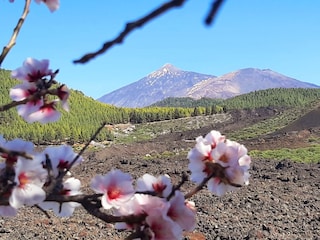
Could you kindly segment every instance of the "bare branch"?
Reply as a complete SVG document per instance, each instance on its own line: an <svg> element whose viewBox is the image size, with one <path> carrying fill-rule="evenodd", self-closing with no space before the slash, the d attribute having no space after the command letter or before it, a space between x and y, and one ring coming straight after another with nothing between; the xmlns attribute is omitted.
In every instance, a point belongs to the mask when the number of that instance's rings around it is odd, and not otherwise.
<svg viewBox="0 0 320 240"><path fill-rule="evenodd" d="M75 63L85 63L91 60L97 56L102 54L115 45L118 44L122 43L125 37L132 31L144 25L150 21L154 19L172 8L182 6L186 0L172 0L166 3L165 3L150 13L140 19L136 20L137 21L127 23L124 30L114 39L110 41L104 43L102 47L98 51L86 54L79 59L72 61Z"/></svg>
<svg viewBox="0 0 320 240"><path fill-rule="evenodd" d="M52 194L48 196L47 197L45 201L53 201L63 204L61 203L68 202L77 202L81 204L88 213L98 218L103 221L108 223L125 222L130 224L143 222L142 221L145 219L146 215L144 214L137 215L117 216L107 214L101 211L102 206L101 203L101 199L100 199L103 194L81 195L68 196L64 195L56 195Z"/></svg>
<svg viewBox="0 0 320 240"><path fill-rule="evenodd" d="M30 98L26 98L20 101L12 101L11 103L1 106L0 107L0 112L8 110L13 107L15 107L22 104L26 104L29 100L30 102Z"/></svg>
<svg viewBox="0 0 320 240"><path fill-rule="evenodd" d="M209 13L205 20L205 22L207 25L211 25L214 19L215 18L218 11L224 1L225 0L214 0L213 2Z"/></svg>
<svg viewBox="0 0 320 240"><path fill-rule="evenodd" d="M179 190L183 184L187 181L188 181L188 175L184 172L183 172L181 177L181 181L175 186L173 188L171 192L167 198L167 200L170 200L174 195L176 190Z"/></svg>
<svg viewBox="0 0 320 240"><path fill-rule="evenodd" d="M80 151L70 164L64 173L63 177L67 172L68 172L79 158L87 148L94 139L96 139L97 136L105 126L106 124L106 122L103 122L101 125L92 136L86 144Z"/></svg>
<svg viewBox="0 0 320 240"><path fill-rule="evenodd" d="M0 56L0 66L8 53L15 44L16 42L17 37L22 26L29 12L29 9L31 0L25 0L25 4L23 12L15 28L7 46L4 47L2 52Z"/></svg>
<svg viewBox="0 0 320 240"><path fill-rule="evenodd" d="M0 153L3 153L8 155L9 156L18 156L22 157L26 159L32 160L33 158L33 157L25 152L15 151L6 149L2 147L0 147Z"/></svg>

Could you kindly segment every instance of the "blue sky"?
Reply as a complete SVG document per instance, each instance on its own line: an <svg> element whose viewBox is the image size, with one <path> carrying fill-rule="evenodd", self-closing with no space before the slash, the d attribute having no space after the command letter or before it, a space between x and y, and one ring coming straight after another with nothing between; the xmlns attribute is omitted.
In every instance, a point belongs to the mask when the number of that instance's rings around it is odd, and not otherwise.
<svg viewBox="0 0 320 240"><path fill-rule="evenodd" d="M16 69L28 57L39 59L50 59L50 68L60 70L57 80L66 84L71 88L79 90L91 97L96 98L136 81L159 68L166 63L171 63L180 69L219 76L223 74L243 68L252 67L263 69L267 68L302 81L320 84L320 1L264 0L226 0L213 25L209 27L202 24L212 1L206 0L190 0L181 8L173 9L139 29L132 32L121 45L117 45L103 55L85 64L73 64L72 61L79 58L84 54L99 49L105 41L113 39L123 29L126 22L136 20L165 1L155 0L109 0L73 1L61 0L60 9L52 14L43 4L38 5L33 0L30 12L17 40L16 44L1 66L6 69ZM0 47L5 46L22 11L24 1L20 0L11 3L7 0L0 0Z"/></svg>

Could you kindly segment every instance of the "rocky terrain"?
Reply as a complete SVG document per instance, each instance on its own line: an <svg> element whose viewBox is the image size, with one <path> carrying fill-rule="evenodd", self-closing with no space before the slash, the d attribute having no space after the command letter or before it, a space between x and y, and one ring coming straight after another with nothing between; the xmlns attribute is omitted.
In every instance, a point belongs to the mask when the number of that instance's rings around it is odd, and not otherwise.
<svg viewBox="0 0 320 240"><path fill-rule="evenodd" d="M252 162L250 184L235 193L219 198L205 190L192 198L197 208L197 226L193 233L185 233L185 240L224 239L320 239L320 159L315 163L306 164L293 162L288 159L278 161L252 158ZM174 182L179 182L182 171L188 172L186 154L188 149L192 147L193 143L185 140L207 133L208 129L201 129L177 134L173 133L164 135L150 141L128 144L115 144L97 151L87 151L85 155L86 161L72 170L73 174L82 180L84 192L88 191L88 183L90 178L97 174L103 174L112 168L118 168L131 173L136 178L147 172L156 175L166 173L170 175ZM50 211L50 219L37 208L25 208L20 211L18 216L14 218L0 218L0 239L123 239L129 234L113 229L113 224L107 224L89 215L81 208L77 209L72 217L63 219L54 216ZM306 124L297 123L285 133L281 132L265 136L265 139L253 139L245 143L249 150L258 149L304 146L307 142L304 134L319 136L319 129L316 125L309 128L307 121L315 123L309 119L302 119ZM226 134L253 122L258 120L244 115L236 118L226 124L217 124L215 128ZM181 188L186 192L194 186L190 181ZM261 118L267 117L260 114Z"/></svg>

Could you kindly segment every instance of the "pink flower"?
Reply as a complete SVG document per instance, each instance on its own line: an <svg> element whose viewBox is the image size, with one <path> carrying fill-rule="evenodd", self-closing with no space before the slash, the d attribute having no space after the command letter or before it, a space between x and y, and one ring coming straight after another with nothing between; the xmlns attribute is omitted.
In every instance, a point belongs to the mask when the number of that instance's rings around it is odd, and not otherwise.
<svg viewBox="0 0 320 240"><path fill-rule="evenodd" d="M61 85L58 89L58 96L61 101L62 106L65 111L69 111L69 106L67 101L70 95L69 89L68 89L66 85L62 84L64 85Z"/></svg>
<svg viewBox="0 0 320 240"><path fill-rule="evenodd" d="M20 151L28 153L30 155L34 154L33 153L34 145L32 142L28 142L21 139L15 139L11 141L5 141L5 139L1 136L0 146L4 148L11 151ZM12 164L12 165L17 162L18 158L16 155L9 155L4 153L0 153L0 156L6 160L6 164Z"/></svg>
<svg viewBox="0 0 320 240"><path fill-rule="evenodd" d="M58 9L60 4L59 1L60 0L35 0L39 5L41 2L45 3L50 10L52 12L53 12Z"/></svg>
<svg viewBox="0 0 320 240"><path fill-rule="evenodd" d="M57 100L48 103L44 103L43 98L36 98L34 94L38 91L37 90L34 84L24 83L14 87L10 91L10 96L12 100L16 101L20 101L25 99L29 97L29 96L33 96L33 99L24 104L18 105L17 108L18 114L23 117L26 121L30 123L38 121L38 122L43 123L55 122L61 117L61 113L56 110ZM68 111L68 106L66 102L63 102L64 106Z"/></svg>
<svg viewBox="0 0 320 240"><path fill-rule="evenodd" d="M216 162L224 168L224 172L223 177L218 176L213 178L209 180L208 185L208 189L212 192L219 196L223 195L228 191L232 191L237 189L238 187L249 184L249 177L250 175L248 171L250 167L251 159L247 154L247 149L242 145L238 143L233 141L227 140L228 141L218 144L218 145L215 151L212 152L212 155Z"/></svg>
<svg viewBox="0 0 320 240"><path fill-rule="evenodd" d="M67 145L62 145L60 146L50 146L45 149L41 154L36 156L42 163L45 167L45 162L46 158L45 155L48 155L52 165L54 176L56 177L58 176L60 171L64 171L68 168L69 168L72 162L77 156L72 147ZM83 161L83 157L79 155L79 157L76 161L73 166L77 165Z"/></svg>
<svg viewBox="0 0 320 240"><path fill-rule="evenodd" d="M37 111L33 112L23 118L29 123L36 122L38 122L37 121L44 124L46 123L55 122L60 119L61 115L61 113L60 112L56 110L57 101L52 101L48 103L44 103Z"/></svg>
<svg viewBox="0 0 320 240"><path fill-rule="evenodd" d="M33 84L28 83L25 83L17 85L14 88L10 89L10 96L13 101L20 101L24 100L29 97L34 95L37 91L36 86ZM18 114L24 118L25 120L32 113L38 111L43 104L43 100L39 98L35 98L31 101L29 101L25 104L19 105L17 107Z"/></svg>
<svg viewBox="0 0 320 240"><path fill-rule="evenodd" d="M115 209L115 215L119 216L134 215L139 215L143 214L147 215L155 209L161 209L162 212L167 213L169 206L169 204L165 199L145 194L134 194L134 195L131 199L126 202L123 203L119 208ZM126 223L116 223L115 227L118 229L135 229L137 224L138 225L142 226L146 223L144 222L140 222L142 223L134 224L134 225Z"/></svg>
<svg viewBox="0 0 320 240"><path fill-rule="evenodd" d="M17 209L12 207L13 206L7 205L0 205L0 216L5 217L11 217L16 216L17 212Z"/></svg>
<svg viewBox="0 0 320 240"><path fill-rule="evenodd" d="M17 105L18 114L22 116L26 121L30 123L38 121L38 122L43 123L56 122L62 114L56 110L57 102L61 101L62 108L67 111L69 111L69 106L67 101L69 97L70 93L67 87L63 85L55 89L51 89L57 82L53 79L58 72L58 70L52 73L52 70L48 69L49 65L49 60L43 60L40 61L32 58L28 58L24 61L23 66L11 72L12 77L16 78L23 81L23 83L16 86L10 90L10 96L13 101L20 101L18 107ZM50 101L47 95L53 95L58 96L59 99Z"/></svg>
<svg viewBox="0 0 320 240"><path fill-rule="evenodd" d="M197 183L200 183L209 176L213 176L208 182L208 189L212 192L219 196L221 196L227 192L235 189L248 183L249 174L248 172L250 165L251 159L247 154L247 150L244 146L239 144L239 143L228 140L217 131L212 131L204 138L199 136L196 140L197 142L195 147L189 152L188 157L190 161L188 166L191 171L191 180Z"/></svg>
<svg viewBox="0 0 320 240"><path fill-rule="evenodd" d="M168 215L174 222L178 223L183 230L190 231L194 230L194 229L196 225L196 212L194 208L190 208L190 207L192 203L185 201L184 196L180 191L175 191L175 193L174 197L170 199L170 207L168 211Z"/></svg>
<svg viewBox="0 0 320 240"><path fill-rule="evenodd" d="M119 170L112 170L103 176L99 175L92 179L91 188L98 193L103 193L102 199L101 201L102 205L105 209L109 209L113 207L118 208L133 197L134 193L132 182L132 178L130 174L124 173Z"/></svg>
<svg viewBox="0 0 320 240"><path fill-rule="evenodd" d="M4 205L0 205L0 216L5 217L12 217L16 215L17 213L17 209L13 207L7 202L11 194L11 189L9 189L4 192L2 191L0 197L1 201L0 202ZM0 174L0 178L3 179L3 176L1 176L2 173L4 173L4 169L7 167L6 163L0 162ZM4 140L5 141L3 137L0 134L0 143L2 148L2 144Z"/></svg>
<svg viewBox="0 0 320 240"><path fill-rule="evenodd" d="M144 174L142 177L137 180L137 191L148 191L155 192L158 196L165 197L169 196L172 190L172 186L169 175L162 175L157 178L149 174Z"/></svg>
<svg viewBox="0 0 320 240"><path fill-rule="evenodd" d="M149 231L146 231L148 234L149 239L156 240L169 240L182 239L182 230L180 226L176 223L169 217L160 209L157 208L150 212L146 218L146 222L149 229Z"/></svg>
<svg viewBox="0 0 320 240"><path fill-rule="evenodd" d="M57 202L49 201L45 201L38 204L41 208L45 210L49 210L52 209L57 216L64 217L70 217L73 213L75 208L79 206L80 206L80 204L75 202L66 202L61 204ZM79 180L74 178L69 178L63 183L63 187L61 191L60 190L60 195L68 196L72 196L81 194L80 188L81 184Z"/></svg>
<svg viewBox="0 0 320 240"><path fill-rule="evenodd" d="M31 58L27 58L24 62L22 67L19 68L11 72L11 76L20 80L28 82L36 82L44 77L49 76L52 74L52 70L48 69L49 65L49 60L39 60L41 61Z"/></svg>
<svg viewBox="0 0 320 240"><path fill-rule="evenodd" d="M42 188L46 180L47 176L47 172L42 166L40 162L34 159L32 160L26 160L19 157L17 163L15 170L16 175L15 180L16 186L14 187L9 200L10 205L15 208L18 208L25 204L31 206L37 204L45 200L46 195Z"/></svg>

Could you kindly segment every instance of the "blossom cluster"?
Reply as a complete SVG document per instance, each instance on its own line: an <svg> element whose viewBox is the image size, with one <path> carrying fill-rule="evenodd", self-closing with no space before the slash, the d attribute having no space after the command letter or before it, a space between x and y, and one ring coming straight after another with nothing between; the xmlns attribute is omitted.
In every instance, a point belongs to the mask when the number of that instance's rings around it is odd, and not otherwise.
<svg viewBox="0 0 320 240"><path fill-rule="evenodd" d="M99 175L92 179L91 186L97 193L103 193L101 201L102 205L105 209L113 209L116 216L123 216L134 215L143 217L142 221L133 223L127 222L116 223L115 227L118 229L137 230L150 239L181 239L183 230L192 231L195 227L195 212L194 203L185 199L181 191L174 189L168 175L162 175L157 178L147 173L137 180L135 189L133 185L133 180L130 174L117 170L112 170L103 176Z"/></svg>
<svg viewBox="0 0 320 240"><path fill-rule="evenodd" d="M79 180L69 176L63 183L61 176L73 166L83 161L82 157L73 152L72 148L66 145L46 147L43 152L35 152L32 143L17 139L8 142L1 136L0 141L1 157L3 161L0 165L0 216L14 216L19 208L24 205L30 206L37 205L44 210L52 210L59 216L64 217L71 216L75 208L81 204L67 200L63 202L47 199L48 195L61 196L73 196L81 194L80 188L81 184ZM114 216L136 216L135 220L117 222L115 226L118 229L125 229L137 232L148 239L181 239L183 230L192 231L196 226L196 213L195 204L187 199L190 195L184 195L179 188L174 187L168 175L163 175L155 177L147 173L137 180L134 187L132 175L113 168L108 174L95 176L91 182L91 188L97 193L101 194L101 206L108 210L113 209ZM244 146L227 139L217 131L212 131L204 137L198 137L194 148L190 150L188 157L190 161L191 179L199 184L207 184L210 191L219 196L229 191L248 183L250 159Z"/></svg>
<svg viewBox="0 0 320 240"><path fill-rule="evenodd" d="M13 101L21 103L17 107L18 114L22 116L28 123L36 122L45 123L57 121L62 114L56 110L57 104L61 100L63 110L69 111L68 101L69 95L69 90L64 84L54 89L52 87L58 83L54 79L58 71L53 72L49 67L49 60L37 60L32 58L28 58L24 61L23 66L11 72L12 77L22 81L22 83L17 85L10 90L10 96ZM48 95L54 95L58 97L58 99L50 99Z"/></svg>
<svg viewBox="0 0 320 240"><path fill-rule="evenodd" d="M49 146L42 152L35 152L33 143L18 139L7 141L0 135L0 147L2 150L0 153L0 158L2 161L0 164L0 216L15 216L19 208L24 205L31 206L38 205L45 210L51 209L59 216L70 216L73 212L74 208L80 204L70 202L66 202L61 205L54 202L44 202L48 193L47 189L51 183L58 179L60 174L67 170L71 164L79 164L83 159L81 156L76 159L76 155L71 147L66 145L56 146ZM62 182L58 182L52 187L56 187L51 193L58 195L66 195L70 196L80 194L80 181L71 177ZM23 155L18 155L17 152L24 153ZM50 160L50 170L47 165ZM77 160L73 163L74 158Z"/></svg>
<svg viewBox="0 0 320 240"><path fill-rule="evenodd" d="M110 220L103 220L115 223L116 228L130 231L134 233L135 238L156 240L165 239L182 239L182 231L193 231L196 225L196 212L195 203L188 199L200 191L206 186L213 194L221 196L240 187L249 183L249 171L251 160L244 146L228 139L219 132L213 130L204 137L198 137L194 148L189 151L188 155L191 180L197 184L194 189L184 195L181 190L181 186L187 180L183 178L180 184L174 186L169 175L161 175L156 177L147 173L135 181L130 174L117 169L113 169L104 175L97 175L91 181L90 188L96 193L92 195L81 194L81 181L68 174L70 169L83 161L83 157L75 153L71 146L66 145L46 147L43 151L36 151L33 143L18 139L8 141L0 134L0 216L6 217L15 216L19 208L23 206L32 206L36 205L44 211L51 210L60 217L68 217L72 215L76 207L82 205L88 212L96 217L95 213L106 214L103 209L111 211L114 217ZM22 66L11 72L11 76L22 82L10 90L10 96L13 102L3 109L17 106L18 114L30 123L37 121L41 123L56 122L62 114L56 109L58 101L64 110L69 111L68 101L70 93L65 84L59 85L55 79L58 71L49 70L49 60L38 60L27 57ZM59 8L59 0L34 0L38 3L44 2L52 12Z"/></svg>
<svg viewBox="0 0 320 240"><path fill-rule="evenodd" d="M208 189L219 197L226 193L249 183L249 173L248 171L250 167L251 159L247 154L247 150L245 146L240 144L237 142L229 140L219 132L213 130L204 137L200 136L196 139L196 146L189 152L188 157L190 161L189 168L191 171L191 180L197 183L202 183L206 178L208 182Z"/></svg>
<svg viewBox="0 0 320 240"><path fill-rule="evenodd" d="M130 174L117 169L113 169L104 175L97 175L91 181L91 189L98 194L102 208L113 211L114 216L131 216L135 218L124 218L116 223L115 228L137 232L148 239L181 239L183 231L192 231L196 224L196 212L195 203L187 199L202 189L196 187L192 194L183 194L179 188L173 185L168 175L161 175L157 177L146 173L135 182ZM37 205L44 210L53 210L56 215L63 217L71 216L79 203L67 199L63 202L47 196L72 196L81 195L81 182L73 177L68 177L64 182L60 177L73 166L82 162L83 158L75 153L70 146L65 145L59 146L49 146L41 152L35 152L32 143L17 139L8 142L1 136L0 141L1 157L3 161L0 165L0 216L14 216L19 208L24 205L30 206ZM227 139L217 131L212 131L204 137L200 136L196 140L196 145L188 154L191 179L201 186L207 184L208 190L219 196L248 183L249 174L248 172L251 160L245 147L236 142Z"/></svg>

